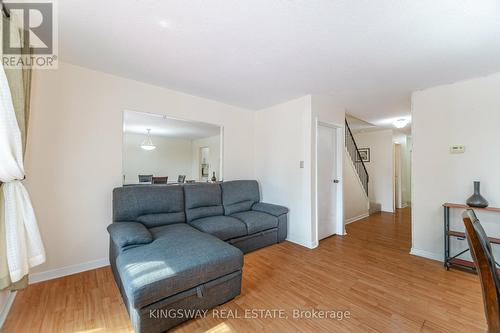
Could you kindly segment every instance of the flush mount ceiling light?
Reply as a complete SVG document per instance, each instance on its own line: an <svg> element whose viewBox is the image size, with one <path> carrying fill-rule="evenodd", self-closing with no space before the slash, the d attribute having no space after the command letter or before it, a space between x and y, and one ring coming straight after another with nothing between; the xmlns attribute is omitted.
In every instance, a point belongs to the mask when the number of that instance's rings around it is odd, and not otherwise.
<svg viewBox="0 0 500 333"><path fill-rule="evenodd" d="M407 126L410 121L409 119L402 118L393 122L393 125L397 128L403 128Z"/></svg>
<svg viewBox="0 0 500 333"><path fill-rule="evenodd" d="M171 22L170 21L165 19L162 19L158 21L158 25L163 28L169 28L171 26Z"/></svg>
<svg viewBox="0 0 500 333"><path fill-rule="evenodd" d="M151 129L147 129L147 134L146 138L142 143L140 147L145 150L150 151L155 149L157 147L153 144L150 133Z"/></svg>

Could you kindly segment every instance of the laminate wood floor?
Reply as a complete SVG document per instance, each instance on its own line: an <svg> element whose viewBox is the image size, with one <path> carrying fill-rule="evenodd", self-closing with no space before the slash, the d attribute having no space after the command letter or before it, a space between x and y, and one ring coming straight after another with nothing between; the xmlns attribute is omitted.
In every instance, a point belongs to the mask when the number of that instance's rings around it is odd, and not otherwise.
<svg viewBox="0 0 500 333"><path fill-rule="evenodd" d="M322 241L317 249L312 250L287 242L276 245L245 255L242 291L240 296L208 313L207 317L190 321L175 328L173 332L420 332L485 332L486 328L479 282L476 275L455 270L445 271L439 262L409 255L411 233L409 209L402 209L395 214L379 213L347 226L347 237L333 236ZM109 266L29 286L18 294L4 326L3 332L133 332ZM349 311L350 316L342 320L313 318L293 319L294 310ZM253 315L263 314L259 319L221 318L243 316L246 310L253 310ZM289 319L267 318L273 310L281 310ZM304 312L305 317L312 312ZM260 310L271 310L266 313Z"/></svg>

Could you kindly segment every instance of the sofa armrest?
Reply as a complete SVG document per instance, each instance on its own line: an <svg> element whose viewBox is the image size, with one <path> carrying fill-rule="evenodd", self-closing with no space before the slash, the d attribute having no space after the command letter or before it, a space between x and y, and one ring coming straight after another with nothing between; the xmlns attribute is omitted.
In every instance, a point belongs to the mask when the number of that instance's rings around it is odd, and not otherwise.
<svg viewBox="0 0 500 333"><path fill-rule="evenodd" d="M107 227L107 229L113 242L120 248L122 248L133 245L141 245L150 243L154 240L151 234L143 224L136 222L115 222Z"/></svg>
<svg viewBox="0 0 500 333"><path fill-rule="evenodd" d="M288 213L289 209L283 206L265 203L259 202L260 203L256 203L252 206L252 210L255 211L263 212L277 217L282 215Z"/></svg>

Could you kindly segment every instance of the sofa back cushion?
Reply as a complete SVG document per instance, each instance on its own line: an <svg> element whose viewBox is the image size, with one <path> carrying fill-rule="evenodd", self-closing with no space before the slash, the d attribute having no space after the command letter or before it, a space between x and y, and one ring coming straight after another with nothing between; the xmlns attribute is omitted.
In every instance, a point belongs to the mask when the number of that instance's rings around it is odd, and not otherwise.
<svg viewBox="0 0 500 333"><path fill-rule="evenodd" d="M257 181L253 180L238 180L234 181L223 182L221 185L222 191L222 197L225 215L230 215L236 213L250 210L255 203L260 201L259 187Z"/></svg>
<svg viewBox="0 0 500 333"><path fill-rule="evenodd" d="M186 222L184 203L184 194L182 186L173 185L169 186L148 185L144 186L141 185L137 186L127 186L113 189L113 222L123 222L132 221L139 222L150 228L170 224Z"/></svg>
<svg viewBox="0 0 500 333"><path fill-rule="evenodd" d="M186 217L188 222L201 218L220 215L223 215L223 209L220 185L207 183L205 184L188 184L184 186L186 211Z"/></svg>

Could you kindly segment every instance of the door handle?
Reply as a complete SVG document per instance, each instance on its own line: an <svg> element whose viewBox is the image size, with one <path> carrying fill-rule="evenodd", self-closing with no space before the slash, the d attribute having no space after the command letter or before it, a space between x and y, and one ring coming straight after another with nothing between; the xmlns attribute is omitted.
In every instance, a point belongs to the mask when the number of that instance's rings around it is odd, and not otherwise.
<svg viewBox="0 0 500 333"><path fill-rule="evenodd" d="M338 183L341 182L337 179L334 179L333 182L334 183Z"/></svg>

